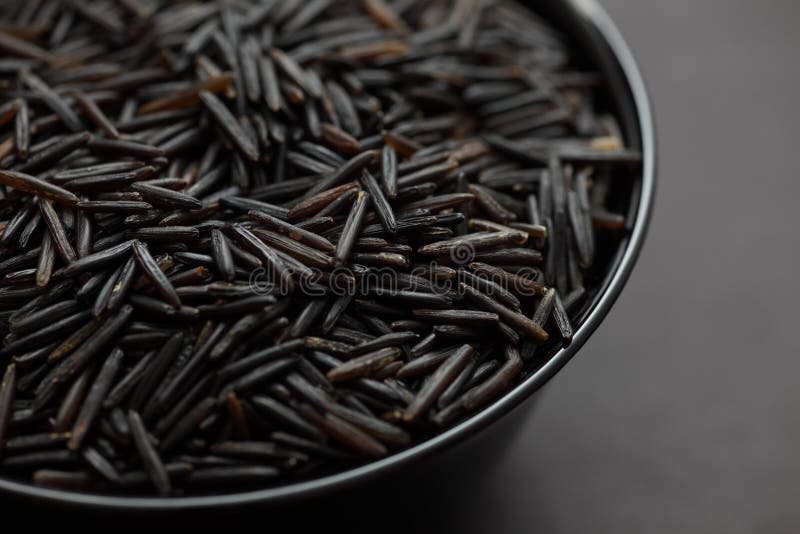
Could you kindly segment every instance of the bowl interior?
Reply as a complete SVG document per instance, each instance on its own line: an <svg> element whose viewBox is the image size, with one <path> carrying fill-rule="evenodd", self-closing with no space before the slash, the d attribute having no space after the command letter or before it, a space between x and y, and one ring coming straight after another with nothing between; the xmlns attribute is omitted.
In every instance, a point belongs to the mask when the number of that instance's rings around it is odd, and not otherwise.
<svg viewBox="0 0 800 534"><path fill-rule="evenodd" d="M628 214L628 232L613 255L600 259L596 286L578 314L573 342L565 347L555 347L534 367L526 370L526 375L520 383L491 405L433 438L381 460L334 475L284 486L242 493L214 496L166 498L146 497L119 497L68 492L43 488L0 478L0 490L22 497L64 505L87 506L105 509L125 509L154 510L199 508L285 501L313 497L369 480L420 460L475 434L508 412L536 391L564 365L586 341L609 311L627 279L642 245L652 207L654 188L655 146L652 119L645 88L633 57L611 21L595 0L540 0L524 2L562 31L579 55L579 61L602 75L605 87L599 93L601 105L617 116L628 147L642 151L643 163L638 172L621 180L613 195L620 200L619 208Z"/></svg>

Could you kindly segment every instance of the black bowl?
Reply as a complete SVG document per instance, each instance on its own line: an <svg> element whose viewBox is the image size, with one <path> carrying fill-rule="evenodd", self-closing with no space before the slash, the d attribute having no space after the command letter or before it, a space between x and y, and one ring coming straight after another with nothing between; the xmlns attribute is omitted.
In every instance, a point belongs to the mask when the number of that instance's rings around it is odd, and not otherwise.
<svg viewBox="0 0 800 534"><path fill-rule="evenodd" d="M608 273L581 316L572 343L556 352L548 361L492 405L433 438L381 460L334 475L279 487L226 495L172 498L111 496L70 492L41 488L15 481L0 479L0 490L32 504L47 504L99 510L151 511L217 509L247 506L306 503L336 493L355 488L376 487L376 482L392 481L391 475L401 472L406 479L409 472L445 473L455 463L486 466L487 462L474 462L476 453L487 459L486 447L508 442L498 436L518 428L519 420L528 410L517 410L514 418L508 418L468 446L457 447L456 453L439 454L463 441L474 437L534 394L572 358L604 319L626 283L643 243L652 209L655 187L655 145L653 120L645 87L633 56L611 20L596 0L539 0L526 2L568 36L585 63L601 73L606 82L605 103L618 117L628 146L643 153L642 174L633 181L628 192L630 197L631 229L608 267Z"/></svg>

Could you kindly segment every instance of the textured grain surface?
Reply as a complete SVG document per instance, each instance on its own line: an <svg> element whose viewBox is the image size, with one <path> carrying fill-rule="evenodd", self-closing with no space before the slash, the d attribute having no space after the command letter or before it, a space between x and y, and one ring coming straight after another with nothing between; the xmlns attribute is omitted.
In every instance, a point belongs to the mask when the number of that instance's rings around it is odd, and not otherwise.
<svg viewBox="0 0 800 534"><path fill-rule="evenodd" d="M5 137L0 165L2 232L0 298L1 369L18 364L5 437L24 444L51 430L72 428L64 449L59 441L15 447L0 463L0 473L43 485L74 484L110 492L147 492L126 482L141 472L152 493L225 492L278 475L279 485L345 469L426 439L487 405L571 340L572 321L580 320L596 297L632 222L632 203L641 172L638 152L625 149L625 134L602 98L594 66L573 60L569 40L511 0L391 3L293 2L265 6L252 1L99 4L73 0L57 14L58 0L0 5L0 23L16 37L0 41L12 58L1 65L0 138ZM312 446L280 437L298 417L317 430ZM251 399L266 394L284 408L259 415ZM19 44L17 37L48 50L53 58ZM558 293L567 304L553 313Z"/></svg>

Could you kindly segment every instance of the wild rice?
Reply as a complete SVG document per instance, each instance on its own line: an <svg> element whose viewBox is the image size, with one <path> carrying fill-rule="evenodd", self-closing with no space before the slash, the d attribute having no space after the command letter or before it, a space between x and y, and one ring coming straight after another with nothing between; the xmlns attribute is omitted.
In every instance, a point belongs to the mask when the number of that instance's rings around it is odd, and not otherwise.
<svg viewBox="0 0 800 534"><path fill-rule="evenodd" d="M0 6L0 202L0 330L0 476L76 491L133 494L216 493L290 482L341 470L421 442L495 399L541 365L575 334L575 322L591 307L631 225L641 154L625 146L619 125L602 100L601 76L581 70L559 34L509 0L483 2L443 1L146 2L127 0L100 4L74 0Z"/></svg>

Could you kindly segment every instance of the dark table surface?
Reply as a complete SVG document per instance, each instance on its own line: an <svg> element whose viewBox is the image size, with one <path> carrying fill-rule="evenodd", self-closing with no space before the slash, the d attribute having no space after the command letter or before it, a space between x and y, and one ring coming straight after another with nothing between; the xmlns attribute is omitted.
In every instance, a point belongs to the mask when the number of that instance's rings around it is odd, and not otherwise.
<svg viewBox="0 0 800 534"><path fill-rule="evenodd" d="M423 489L425 506L404 507L403 495L395 496L398 519L377 523L355 502L335 514L341 519L362 517L371 532L385 532L406 523L442 532L641 533L800 533L800 460L800 352L797 341L800 285L797 281L800 180L798 176L798 100L800 93L797 60L800 3L793 0L602 0L636 54L649 85L657 117L660 149L659 192L651 232L640 262L614 310L578 356L549 385L535 409L522 419L522 429L500 458L488 459L486 473L477 479L456 473L438 487ZM256 512L243 519L273 531L269 514ZM222 520L236 530L233 517Z"/></svg>

